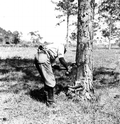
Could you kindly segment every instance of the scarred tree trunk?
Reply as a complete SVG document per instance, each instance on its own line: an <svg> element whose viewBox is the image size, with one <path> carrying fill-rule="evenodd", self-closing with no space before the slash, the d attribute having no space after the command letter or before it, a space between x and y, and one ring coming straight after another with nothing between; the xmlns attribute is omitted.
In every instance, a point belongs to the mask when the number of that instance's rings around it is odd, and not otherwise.
<svg viewBox="0 0 120 124"><path fill-rule="evenodd" d="M83 86L84 89L82 93L83 93L83 97L84 96L88 99L90 99L90 94L92 89L93 91L93 78L92 67L93 63L92 56L92 48L93 32L93 28L92 23L93 25L94 6L94 0L78 0L78 24L77 41L76 58L77 70L75 86L79 85L79 84Z"/></svg>

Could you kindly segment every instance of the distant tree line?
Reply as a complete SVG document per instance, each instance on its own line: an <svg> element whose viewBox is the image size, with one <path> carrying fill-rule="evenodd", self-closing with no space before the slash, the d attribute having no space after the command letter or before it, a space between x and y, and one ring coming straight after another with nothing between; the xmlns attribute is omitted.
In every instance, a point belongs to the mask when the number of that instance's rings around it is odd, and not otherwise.
<svg viewBox="0 0 120 124"><path fill-rule="evenodd" d="M23 36L22 32L18 32L18 31L11 32L10 30L6 31L6 30L0 27L0 45L9 45L7 46L12 45L27 46L25 47L30 46L36 46L37 45L38 46L43 37L42 38L38 31L32 31L27 34L31 37L30 38L29 40L23 40L25 39L21 37Z"/></svg>
<svg viewBox="0 0 120 124"><path fill-rule="evenodd" d="M7 31L4 29L0 27L0 44L16 44L20 43L19 34L19 32L17 31L12 32L10 31L11 30Z"/></svg>

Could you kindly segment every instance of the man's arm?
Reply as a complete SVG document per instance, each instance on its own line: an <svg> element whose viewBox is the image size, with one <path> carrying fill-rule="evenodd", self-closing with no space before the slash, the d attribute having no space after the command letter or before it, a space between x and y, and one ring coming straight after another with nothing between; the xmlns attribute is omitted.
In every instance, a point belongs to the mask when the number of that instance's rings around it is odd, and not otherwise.
<svg viewBox="0 0 120 124"><path fill-rule="evenodd" d="M60 63L65 67L67 71L66 72L65 74L68 76L69 75L71 71L71 67L69 66L68 65L63 57L59 58Z"/></svg>
<svg viewBox="0 0 120 124"><path fill-rule="evenodd" d="M68 66L64 58L62 57L60 58L59 59L60 63L64 66L67 71L68 71Z"/></svg>

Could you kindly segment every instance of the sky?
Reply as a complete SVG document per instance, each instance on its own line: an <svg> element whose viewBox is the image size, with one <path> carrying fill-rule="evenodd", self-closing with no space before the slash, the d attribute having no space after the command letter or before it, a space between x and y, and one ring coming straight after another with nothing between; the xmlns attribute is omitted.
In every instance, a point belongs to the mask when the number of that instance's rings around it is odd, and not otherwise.
<svg viewBox="0 0 120 124"><path fill-rule="evenodd" d="M57 28L55 27L56 23L60 20L56 19L56 13L54 9L55 5L51 3L51 0L1 0L0 15L0 27L1 27L6 30L11 30L12 32L16 30L19 31L24 32L22 33L27 33L31 31L39 31L41 35L41 36L46 37L50 39L51 36L55 36L61 34L61 35L63 34L64 36L66 29L66 27L63 23L63 26Z"/></svg>
<svg viewBox="0 0 120 124"><path fill-rule="evenodd" d="M1 0L0 7L0 27L1 27L6 30L11 30L12 32L16 30L23 33L27 33L31 31L39 31L41 36L45 38L47 39L45 40L53 40L53 37L57 38L57 40L63 40L66 36L66 22L64 22L61 26L57 27L55 27L56 23L60 20L56 19L57 12L53 9L55 8L54 4L51 3L51 0ZM54 0L55 2L60 1L58 0ZM98 1L100 0L95 0Z"/></svg>

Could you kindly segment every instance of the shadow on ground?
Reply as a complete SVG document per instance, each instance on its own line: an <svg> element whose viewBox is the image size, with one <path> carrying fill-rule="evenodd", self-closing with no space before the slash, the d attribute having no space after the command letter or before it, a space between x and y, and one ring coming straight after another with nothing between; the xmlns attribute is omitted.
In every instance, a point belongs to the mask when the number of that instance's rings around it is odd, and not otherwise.
<svg viewBox="0 0 120 124"><path fill-rule="evenodd" d="M45 103L46 99L46 96L44 92L44 88L43 87L40 89L35 89L30 91L29 93L30 97L38 101Z"/></svg>
<svg viewBox="0 0 120 124"><path fill-rule="evenodd" d="M0 92L9 92L18 93L23 90L25 91L25 90L30 93L31 97L35 98L35 99L39 99L39 97L37 98L37 96L42 95L43 95L43 89L41 89L43 86L44 85L36 68L32 59L23 59L19 57L13 57L15 58L1 59L0 62L0 81L5 83L0 85ZM66 86L68 82L70 82L71 81L67 78L69 77L62 77L64 76L60 74L64 74L65 70L64 70L59 73L59 71L55 71L55 74L57 74L57 79L56 77L57 84L55 89L55 93L58 94L62 91L64 91L66 90Z"/></svg>
<svg viewBox="0 0 120 124"><path fill-rule="evenodd" d="M101 67L99 68L95 68L93 73L94 87L98 89L100 88L109 87L117 87L115 86L119 85L120 81L120 72L118 69L116 72L116 69L110 68Z"/></svg>
<svg viewBox="0 0 120 124"><path fill-rule="evenodd" d="M32 89L35 89L42 85L43 85L43 84L39 75L34 65L34 63L32 59L22 59L19 57L13 57L15 58L1 59L0 62L0 81L4 83L0 84L0 91L3 92L1 91L8 92L12 92L17 93L21 91L22 90L28 90L28 91ZM6 89L4 88L5 86L6 88Z"/></svg>
<svg viewBox="0 0 120 124"><path fill-rule="evenodd" d="M42 102L45 102L45 95L42 88L44 84L43 83L39 75L37 70L34 65L34 63L32 59L23 59L19 57L13 57L15 58L5 59L1 59L0 62L0 81L4 83L1 83L0 86L0 92L9 92L18 93L21 91L27 91L30 96L34 99L38 100ZM99 68L94 68L93 77L94 75L94 85L95 89L99 89L101 88L118 86L119 84L120 78L120 74L119 72L114 70L115 69L101 67ZM64 69L60 71L54 69L54 72L56 77L56 81L57 83L55 88L55 92L57 95L61 92L62 92L66 93L68 89L67 86L68 85L74 85L75 78L76 68L74 64L72 64L73 68L71 73L69 76L65 76L65 71Z"/></svg>
<svg viewBox="0 0 120 124"><path fill-rule="evenodd" d="M19 57L20 58L13 57L15 58L7 59L0 60L0 66L1 64L0 71L0 72L3 76L3 74L7 74L11 72L22 72L24 75L24 77L21 77L26 81L37 81L39 80L39 76L35 76L37 70L36 69L34 66L33 60L31 59L22 59ZM3 81L7 80L7 78L1 78L0 80Z"/></svg>

